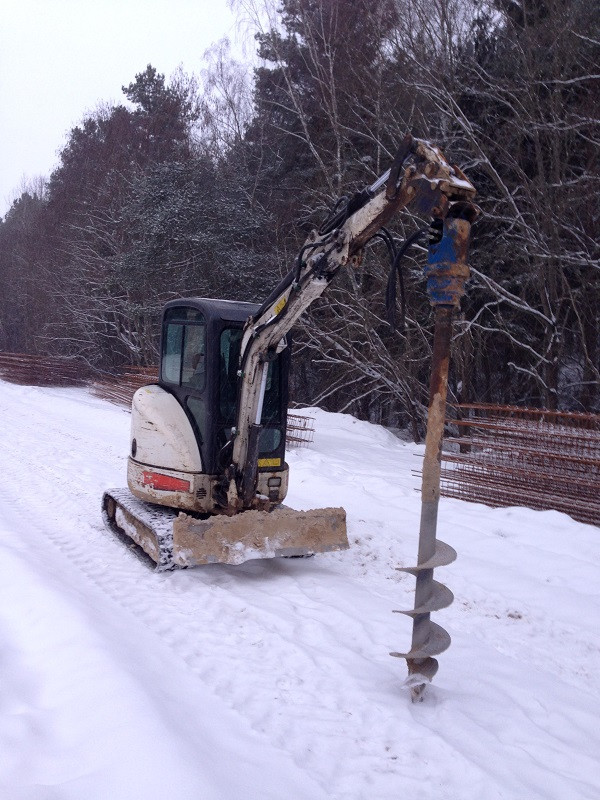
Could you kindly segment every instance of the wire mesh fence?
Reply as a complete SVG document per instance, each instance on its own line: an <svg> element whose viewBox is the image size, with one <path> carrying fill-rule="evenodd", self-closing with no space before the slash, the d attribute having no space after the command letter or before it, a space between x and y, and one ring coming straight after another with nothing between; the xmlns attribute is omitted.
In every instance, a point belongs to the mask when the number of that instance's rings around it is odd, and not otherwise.
<svg viewBox="0 0 600 800"><path fill-rule="evenodd" d="M0 378L10 382L25 385L50 386L83 386L88 383L91 373L87 365L78 360L40 355L0 352Z"/></svg>
<svg viewBox="0 0 600 800"><path fill-rule="evenodd" d="M135 392L143 386L158 382L158 366L140 367L131 365L123 367L114 374L94 373L84 362L58 357L50 357L31 354L19 354L0 352L0 378L9 382L37 386L87 386L94 395L123 406L130 406ZM288 413L286 445L293 448L308 446L313 441L315 421L313 416Z"/></svg>
<svg viewBox="0 0 600 800"><path fill-rule="evenodd" d="M158 383L158 367L143 367L127 366L116 375L104 376L94 379L90 384L90 390L95 395L124 406L130 406L135 392L143 386Z"/></svg>
<svg viewBox="0 0 600 800"><path fill-rule="evenodd" d="M296 448L308 446L314 439L315 421L314 417L303 415L288 413L287 418L287 427L286 442L287 446Z"/></svg>
<svg viewBox="0 0 600 800"><path fill-rule="evenodd" d="M554 509L566 512L579 521L600 525L600 415L573 413L480 404L453 405L456 418L447 421L457 429L457 435L444 438L447 448L442 454L441 493L445 496L480 502L493 506L523 505L536 509Z"/></svg>
<svg viewBox="0 0 600 800"><path fill-rule="evenodd" d="M112 374L102 373L94 370L82 360L33 354L23 354L0 352L0 378L11 383L35 386L58 386L67 387L88 386L93 394L118 403L128 405L137 389L144 385L158 382L158 367L138 367L130 365L123 367Z"/></svg>

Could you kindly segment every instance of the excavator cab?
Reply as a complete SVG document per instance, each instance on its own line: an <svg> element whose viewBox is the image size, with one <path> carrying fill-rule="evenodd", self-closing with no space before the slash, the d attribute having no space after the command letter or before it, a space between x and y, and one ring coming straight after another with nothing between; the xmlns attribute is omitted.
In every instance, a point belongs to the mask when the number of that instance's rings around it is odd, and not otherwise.
<svg viewBox="0 0 600 800"><path fill-rule="evenodd" d="M230 457L230 445L237 416L240 352L244 322L259 308L256 304L197 298L170 301L163 310L161 338L161 354L158 385L142 387L133 397L131 452L128 461L128 485L134 496L149 502L199 513L218 514L227 507L226 482L223 476ZM255 508L269 509L284 500L288 484L285 445L290 355L288 346L269 363L261 421L258 457L258 478Z"/></svg>
<svg viewBox="0 0 600 800"><path fill-rule="evenodd" d="M198 447L204 472L214 474L223 472L226 445L236 422L240 363L240 352L244 323L260 307L255 304L196 298L168 302L163 312L159 385L176 398L191 424ZM258 466L260 471L282 468L284 464L290 347L285 347L269 365L261 421Z"/></svg>

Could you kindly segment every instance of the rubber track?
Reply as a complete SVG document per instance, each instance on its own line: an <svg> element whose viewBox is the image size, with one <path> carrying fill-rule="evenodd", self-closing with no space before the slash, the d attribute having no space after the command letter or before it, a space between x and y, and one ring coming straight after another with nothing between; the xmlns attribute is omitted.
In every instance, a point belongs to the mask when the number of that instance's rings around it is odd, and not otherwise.
<svg viewBox="0 0 600 800"><path fill-rule="evenodd" d="M105 491L102 506L102 515L105 523L110 530L117 534L120 539L124 539L128 546L133 545L143 554L144 560L152 564L158 572L169 570L177 568L173 561L173 522L178 515L178 511L162 506L143 502L133 496L127 488L118 488ZM156 537L159 548L159 559L156 563L140 546L135 543L126 531L117 525L116 521L109 517L105 508L105 500L106 496L111 496L120 508L137 520Z"/></svg>

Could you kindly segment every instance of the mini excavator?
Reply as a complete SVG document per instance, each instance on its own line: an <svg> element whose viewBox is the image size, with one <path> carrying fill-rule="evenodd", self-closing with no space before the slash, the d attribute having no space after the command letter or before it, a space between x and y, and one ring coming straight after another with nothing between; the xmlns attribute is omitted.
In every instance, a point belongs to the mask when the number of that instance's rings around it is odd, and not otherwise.
<svg viewBox="0 0 600 800"><path fill-rule="evenodd" d="M142 548L159 570L213 563L239 564L250 559L309 555L348 548L344 509L330 508L297 511L283 506L288 484L288 467L285 461L286 420L290 358L289 336L293 325L312 302L323 294L340 269L357 267L366 244L403 208L433 220L440 230L447 217L458 216L475 194L475 188L458 168L450 165L440 150L427 141L406 136L389 170L368 187L348 198L343 198L320 228L311 231L292 268L261 305L202 298L187 298L169 301L163 310L158 384L141 387L133 397L130 450L127 472L127 488L106 491L101 504L106 525Z"/></svg>

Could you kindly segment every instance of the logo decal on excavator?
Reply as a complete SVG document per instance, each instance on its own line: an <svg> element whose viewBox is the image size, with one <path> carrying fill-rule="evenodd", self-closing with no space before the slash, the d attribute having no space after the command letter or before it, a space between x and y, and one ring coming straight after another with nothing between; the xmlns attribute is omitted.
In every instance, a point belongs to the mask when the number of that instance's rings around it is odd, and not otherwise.
<svg viewBox="0 0 600 800"><path fill-rule="evenodd" d="M156 490L173 491L179 491L190 492L190 482L182 479L150 471L144 471L142 481L143 485L147 486Z"/></svg>
<svg viewBox="0 0 600 800"><path fill-rule="evenodd" d="M285 307L287 300L285 296L283 296L277 303L274 307L274 310L275 314L279 314L284 307Z"/></svg>

